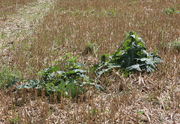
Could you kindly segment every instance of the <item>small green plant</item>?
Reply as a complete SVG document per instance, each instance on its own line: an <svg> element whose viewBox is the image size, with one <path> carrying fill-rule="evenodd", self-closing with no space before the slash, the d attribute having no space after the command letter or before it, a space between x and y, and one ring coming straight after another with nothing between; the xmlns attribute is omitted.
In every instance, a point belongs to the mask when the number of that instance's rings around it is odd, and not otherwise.
<svg viewBox="0 0 180 124"><path fill-rule="evenodd" d="M9 123L12 124L19 124L21 120L19 116L15 116L17 117L11 118L9 119Z"/></svg>
<svg viewBox="0 0 180 124"><path fill-rule="evenodd" d="M138 113L137 114L141 115L145 114L145 111L144 110L140 110L136 112Z"/></svg>
<svg viewBox="0 0 180 124"><path fill-rule="evenodd" d="M99 110L95 108L93 108L90 110L89 111L92 116L96 116L99 112Z"/></svg>
<svg viewBox="0 0 180 124"><path fill-rule="evenodd" d="M111 9L107 10L103 10L105 11L101 13L104 13L102 14L113 17L117 16L117 10L115 9Z"/></svg>
<svg viewBox="0 0 180 124"><path fill-rule="evenodd" d="M176 40L175 41L168 44L170 48L174 49L175 50L180 51L180 38Z"/></svg>
<svg viewBox="0 0 180 124"><path fill-rule="evenodd" d="M6 38L6 34L4 33L0 33L0 39L2 39Z"/></svg>
<svg viewBox="0 0 180 124"><path fill-rule="evenodd" d="M164 10L166 14L170 15L171 14L180 13L180 11L178 11L174 8L168 8Z"/></svg>
<svg viewBox="0 0 180 124"><path fill-rule="evenodd" d="M20 72L16 71L13 70L6 66L3 66L0 71L0 88L7 88L13 85L20 80L21 75Z"/></svg>
<svg viewBox="0 0 180 124"><path fill-rule="evenodd" d="M45 89L48 94L57 93L58 93L63 96L70 97L74 98L83 93L86 91L85 86L88 85L96 86L96 88L100 88L100 86L95 84L91 82L93 81L87 76L86 72L87 73L83 68L83 66L82 64L77 62L77 58L76 57L72 57L67 59L67 55L65 58L66 59L64 63L61 63L58 65L53 66L45 69L39 72L40 76L40 80L29 80L28 83L18 86L18 88L30 88Z"/></svg>
<svg viewBox="0 0 180 124"><path fill-rule="evenodd" d="M125 72L129 72L127 73L134 72L152 72L156 70L157 66L160 62L162 62L161 58L154 53L148 53L146 50L145 44L143 40L139 36L137 33L133 32L129 32L126 37L125 40L122 45L114 54L110 55L104 55L101 57L101 61L96 67L95 66L97 75L101 76L103 74L115 68L121 69Z"/></svg>

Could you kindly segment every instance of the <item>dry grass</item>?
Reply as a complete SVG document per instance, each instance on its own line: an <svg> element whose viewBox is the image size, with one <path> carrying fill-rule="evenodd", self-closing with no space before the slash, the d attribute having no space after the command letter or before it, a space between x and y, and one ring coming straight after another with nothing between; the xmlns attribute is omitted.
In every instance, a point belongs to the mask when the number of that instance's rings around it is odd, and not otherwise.
<svg viewBox="0 0 180 124"><path fill-rule="evenodd" d="M158 51L159 55L163 58L164 63L159 66L159 70L151 74L134 74L127 78L118 72L114 72L101 78L100 83L108 88L106 93L90 90L83 96L77 100L70 100L63 97L59 103L56 103L56 98L52 96L50 102L43 94L43 91L39 97L37 91L21 91L21 93L9 92L1 92L1 99L0 122L5 123L16 121L23 124L27 123L37 124L46 123L50 124L55 123L64 123L68 124L85 123L91 124L108 123L132 124L137 123L141 124L145 123L164 124L180 124L180 55L178 51L169 49L163 45L180 38L180 15L176 14L168 15L163 12L167 8L175 7L179 9L179 4L178 0L148 0L144 1L138 0L77 0L59 0L55 8L45 18L44 22L37 30L34 36L26 38L22 43L15 43L13 48L8 51L8 55L10 59L1 59L1 64L20 70L25 78L33 78L37 76L36 73L43 68L50 66L64 54L69 52L79 56L79 60L89 66L97 62L99 57L103 54L114 52L119 46L124 37L124 33L132 30L139 33L146 42L148 49ZM84 54L88 44L94 44L98 50L93 52L93 54ZM54 101L56 104L51 103Z"/></svg>
<svg viewBox="0 0 180 124"><path fill-rule="evenodd" d="M15 13L16 10L23 5L27 4L27 3L35 1L36 0L0 0L0 19L2 16L4 20L8 14L9 15Z"/></svg>

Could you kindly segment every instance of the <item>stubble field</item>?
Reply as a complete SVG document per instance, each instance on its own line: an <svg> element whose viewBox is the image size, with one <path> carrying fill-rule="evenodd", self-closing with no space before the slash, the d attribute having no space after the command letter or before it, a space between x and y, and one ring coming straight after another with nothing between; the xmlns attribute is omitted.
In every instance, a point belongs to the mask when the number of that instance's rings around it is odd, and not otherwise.
<svg viewBox="0 0 180 124"><path fill-rule="evenodd" d="M64 124L75 124L79 123L86 124L179 124L180 122L180 42L177 46L169 45L175 41L179 43L180 37L180 13L179 15L180 4L179 0L121 0L56 0L54 6L44 18L43 22L36 29L33 34L20 41L13 41L8 48L4 47L1 49L6 49L6 54L0 56L0 67L2 73L5 69L6 72L15 74L24 79L34 79L39 78L38 72L57 63L66 53L71 53L71 56L78 56L78 61L84 64L89 73L87 75L93 79L97 77L88 69L100 61L100 57L104 54L114 53L122 43L127 32L134 31L138 33L144 40L149 51L156 51L164 62L158 65L158 70L152 73L135 73L125 77L120 71L115 70L102 76L97 83L106 88L106 91L100 91L93 88L88 88L88 91L80 95L74 99L63 97L58 100L56 94L46 96L43 90L39 94L36 89L28 89L18 90L13 87L9 88L1 88L0 95L0 124ZM171 12L169 8L175 8L178 12ZM2 74L0 72L0 80L4 80Z"/></svg>

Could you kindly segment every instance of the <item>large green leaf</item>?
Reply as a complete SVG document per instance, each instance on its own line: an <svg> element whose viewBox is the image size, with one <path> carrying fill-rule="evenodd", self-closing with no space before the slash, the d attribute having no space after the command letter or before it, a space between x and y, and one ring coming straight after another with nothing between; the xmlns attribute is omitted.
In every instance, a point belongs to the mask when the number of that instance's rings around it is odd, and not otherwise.
<svg viewBox="0 0 180 124"><path fill-rule="evenodd" d="M158 64L162 62L161 58L155 54L149 53L146 50L145 42L139 36L136 32L129 32L126 37L122 45L114 54L110 55L104 55L102 56L101 61L96 67L96 73L99 77L104 74L104 73L109 72L114 68L118 68L124 70L125 72L129 71L130 72L151 72L157 69L157 64Z"/></svg>

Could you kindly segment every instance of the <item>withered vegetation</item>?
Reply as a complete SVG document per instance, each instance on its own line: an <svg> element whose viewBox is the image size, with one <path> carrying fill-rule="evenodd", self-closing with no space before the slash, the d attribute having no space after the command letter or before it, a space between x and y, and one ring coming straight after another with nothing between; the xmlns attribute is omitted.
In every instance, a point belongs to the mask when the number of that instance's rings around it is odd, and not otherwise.
<svg viewBox="0 0 180 124"><path fill-rule="evenodd" d="M133 31L138 32L145 42L149 50L157 52L164 62L158 66L158 70L150 74L144 73L133 74L127 77L116 70L101 77L98 82L107 90L104 92L90 89L84 94L75 99L63 98L58 99L56 93L47 98L43 90L39 91L34 89L16 91L12 88L0 91L0 123L5 123L40 124L45 123L50 124L54 123L63 124L61 123L69 124L76 123L99 124L104 123L109 124L113 123L122 124L147 124L151 123L158 124L180 124L180 55L179 51L168 46L168 44L179 39L180 35L180 13L167 14L163 11L169 8L173 8L180 9L180 2L177 0L92 0L58 0L53 10L51 10L37 30L33 35L28 37L21 42L14 42L13 46L7 50L6 56L1 56L1 65L10 67L11 69L20 71L24 79L33 79L38 77L36 73L47 67L51 66L63 56L67 53L71 53L75 56L79 56L79 61L89 67L99 62L101 55L115 52L120 46L124 38L125 32ZM88 75L93 78L96 76L90 73Z"/></svg>
<svg viewBox="0 0 180 124"><path fill-rule="evenodd" d="M0 0L0 17L2 18L3 16L3 19L6 19L7 15L10 15L15 13L16 11L17 10L22 6L28 3L35 1L36 0Z"/></svg>

